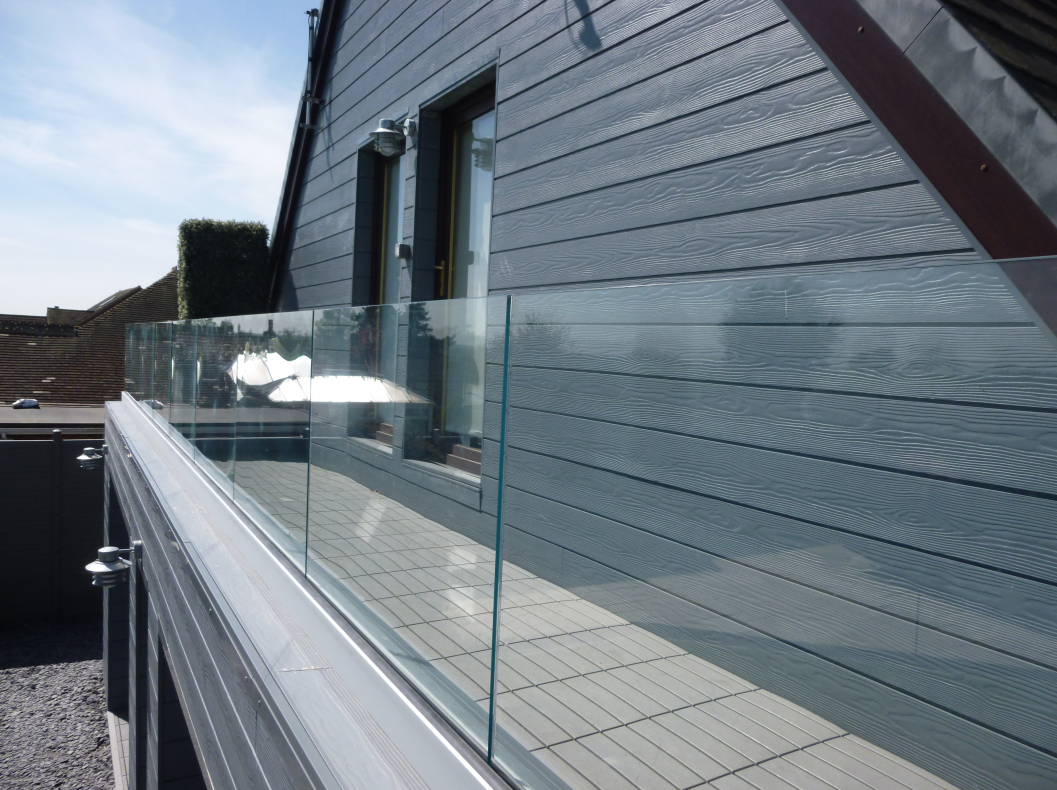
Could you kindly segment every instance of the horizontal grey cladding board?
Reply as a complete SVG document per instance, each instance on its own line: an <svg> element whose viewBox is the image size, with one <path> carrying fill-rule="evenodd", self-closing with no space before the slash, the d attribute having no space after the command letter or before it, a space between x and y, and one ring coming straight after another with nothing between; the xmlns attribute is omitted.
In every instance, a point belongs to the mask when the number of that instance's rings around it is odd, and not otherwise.
<svg viewBox="0 0 1057 790"><path fill-rule="evenodd" d="M686 325L545 325L518 334L512 361L519 366L673 378L882 395L1057 409L1057 351L1051 339L1035 326L745 326L730 322L704 326Z"/></svg>
<svg viewBox="0 0 1057 790"><path fill-rule="evenodd" d="M682 93L692 84L684 76L692 61L700 59L740 60L738 41L750 39L770 27L781 25L777 36L760 36L759 40L768 42L787 57L790 43L797 41L804 47L803 39L793 28L771 0L723 0L703 3L656 26L644 33L607 49L605 55L591 58L503 102L499 117L499 136L505 137L559 115L571 112L603 97L624 104L633 87L653 85L654 92L660 85L674 93ZM527 67L542 54L534 50L518 58L521 65ZM629 113L634 112L635 103L628 103ZM816 56L817 69L823 66ZM748 85L743 92L754 90Z"/></svg>
<svg viewBox="0 0 1057 790"><path fill-rule="evenodd" d="M875 397L634 376L514 367L509 405L772 449L1048 494L1057 494L1057 412L1037 412Z"/></svg>
<svg viewBox="0 0 1057 790"><path fill-rule="evenodd" d="M497 87L497 100L503 101L524 90L587 59L592 58L698 4L701 0L652 0L649 4L637 0L616 0L598 8L578 22L570 20L568 29L556 29L551 36L537 46L523 53L505 53L501 66L501 79Z"/></svg>
<svg viewBox="0 0 1057 790"><path fill-rule="evenodd" d="M906 256L934 252L967 250L969 246L959 229L922 186L915 184L691 221L557 243L548 246L492 253L490 260L490 289L499 289L656 276L806 263Z"/></svg>
<svg viewBox="0 0 1057 790"><path fill-rule="evenodd" d="M404 50L400 56L392 58L388 73L374 75L385 82L372 88L366 84L358 84L347 92L333 110L327 108L328 130L314 141L312 155L317 158L324 155L339 158L350 154L382 112L397 113L434 98L496 57L500 51L506 56L529 49L537 43L562 32L567 24L575 24L582 10L605 6L608 0L584 0L572 7L567 0L546 0L515 5L509 0L495 0L485 9L487 16L473 18L469 24L458 25L450 18L430 21L433 40L424 34L416 43L418 49ZM584 44L568 38L563 45L574 48Z"/></svg>
<svg viewBox="0 0 1057 790"><path fill-rule="evenodd" d="M508 447L550 456L842 530L898 543L992 568L1015 569L1018 574L1049 582L1057 582L1057 537L1050 526L1057 521L1057 501L791 454L579 418L513 408L508 411Z"/></svg>
<svg viewBox="0 0 1057 790"><path fill-rule="evenodd" d="M497 214L734 155L866 121L857 103L827 71L816 73L772 87L763 92L682 117L496 179L494 210Z"/></svg>
<svg viewBox="0 0 1057 790"><path fill-rule="evenodd" d="M1053 708L1057 703L1057 671L919 625L914 619L899 618L793 581L549 500L511 495L506 516L507 523L583 556L603 563L641 583L654 586L770 636L937 705L964 718L1051 751L1057 743L1057 734L1051 725Z"/></svg>
<svg viewBox="0 0 1057 790"><path fill-rule="evenodd" d="M643 81L606 86L607 92L585 104L566 106L590 87L601 92L601 86L570 79L570 96L561 103L524 104L535 98L539 103L544 97L531 95L550 87L548 82L499 106L499 172L504 174L592 146L687 113L699 111L795 77L823 69L822 62L791 24L782 24L725 48ZM609 62L607 57L588 61L592 65Z"/></svg>
<svg viewBox="0 0 1057 790"><path fill-rule="evenodd" d="M351 256L344 256L339 258L317 264L301 267L290 271L290 281L295 288L300 288L343 280L351 279Z"/></svg>
<svg viewBox="0 0 1057 790"><path fill-rule="evenodd" d="M504 476L511 523L536 534L554 527L547 519L545 500L555 501L810 587L1057 669L1057 587L861 535L846 532L576 464L512 449L507 453ZM566 546L561 533L547 538ZM579 521L567 525L571 533L577 531ZM532 524L538 517L543 527Z"/></svg>
<svg viewBox="0 0 1057 790"><path fill-rule="evenodd" d="M304 178L304 186L300 199L305 202L312 200L338 187L344 183L357 177L359 165L357 151L354 147L345 155L339 159L335 156L327 156L310 159L306 166ZM319 132L318 137L325 133Z"/></svg>
<svg viewBox="0 0 1057 790"><path fill-rule="evenodd" d="M332 259L344 255L351 255L353 251L354 235L353 228L346 229L320 240L291 250L289 257L289 267L292 269Z"/></svg>
<svg viewBox="0 0 1057 790"><path fill-rule="evenodd" d="M295 222L297 228L353 205L356 201L357 185L356 178L352 179L310 201L302 201Z"/></svg>
<svg viewBox="0 0 1057 790"><path fill-rule="evenodd" d="M721 667L791 701L860 736L964 788L1001 788L1005 790L1042 790L1052 787L1057 768L1055 758L851 671L656 588L636 583L633 579L592 560L567 552L562 559L563 585L583 597Z"/></svg>
<svg viewBox="0 0 1057 790"><path fill-rule="evenodd" d="M988 262L947 263L948 255L931 259L908 261L912 265L874 269L831 264L795 268L788 273L742 272L675 284L649 284L574 290L523 292L511 296L511 354L521 340L542 341L537 328L549 325L600 325L618 327L633 325L692 326L722 324L932 324L1033 323L998 266ZM564 338L556 336L553 341L556 351ZM493 356L489 347L489 362L502 362Z"/></svg>
<svg viewBox="0 0 1057 790"><path fill-rule="evenodd" d="M345 82L357 73L355 65L348 74L342 74L346 67L355 62L364 65L358 57L368 46L380 37L388 38L389 28L395 23L401 27L405 35L430 15L435 12L440 4L410 0L371 0L362 5L350 16L333 56L328 75L329 79Z"/></svg>
<svg viewBox="0 0 1057 790"><path fill-rule="evenodd" d="M332 59L336 56L337 52L348 43L350 39L354 37L369 17L377 12L380 4L378 0L343 0L345 7Z"/></svg>
<svg viewBox="0 0 1057 790"><path fill-rule="evenodd" d="M292 246L294 250L320 241L343 231L352 230L354 223L355 207L350 205L310 222L301 225L295 229L292 240Z"/></svg>
<svg viewBox="0 0 1057 790"><path fill-rule="evenodd" d="M496 216L492 223L492 249L497 251L539 245L642 227L755 209L853 191L915 181L905 163L871 124L862 125L803 139L782 146L768 148L582 194Z"/></svg>
<svg viewBox="0 0 1057 790"><path fill-rule="evenodd" d="M370 43L347 67L348 80L332 81L328 87L327 104L327 145L343 137L364 122L363 113L351 112L364 99L394 80L398 83L408 74L434 66L442 66L496 31L478 19L478 12L489 14L497 23L499 11L509 14L512 0L467 0L463 2L446 2L439 6L428 3L417 3L412 9L421 11L427 17L411 29L395 31L400 40L389 43L385 36ZM385 90L390 100L405 92L390 86ZM312 151L314 156L322 150L317 141ZM420 74L412 82L416 84L425 76ZM461 28L471 18L474 23Z"/></svg>
<svg viewBox="0 0 1057 790"><path fill-rule="evenodd" d="M292 301L284 303L284 310L304 310L313 308L330 307L351 304L352 292L351 280L341 280L339 281L300 288L292 291Z"/></svg>

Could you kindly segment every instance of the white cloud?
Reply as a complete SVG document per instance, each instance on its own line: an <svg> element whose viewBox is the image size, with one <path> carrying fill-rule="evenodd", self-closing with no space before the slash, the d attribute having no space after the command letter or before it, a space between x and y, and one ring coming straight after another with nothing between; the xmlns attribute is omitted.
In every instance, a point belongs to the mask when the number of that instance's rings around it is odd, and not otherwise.
<svg viewBox="0 0 1057 790"><path fill-rule="evenodd" d="M63 300L49 296L59 283L33 282L22 274L29 267L44 281L50 274L82 282L84 295L62 306L88 305L110 292L161 275L175 264L176 225L187 217L254 219L270 224L279 197L301 75L285 75L282 85L269 78L268 52L235 41L206 50L194 40L148 22L115 2L67 2L50 3L46 14L34 3L4 4L0 9L0 51L0 109L0 312L38 312ZM129 277L136 270L150 275Z"/></svg>

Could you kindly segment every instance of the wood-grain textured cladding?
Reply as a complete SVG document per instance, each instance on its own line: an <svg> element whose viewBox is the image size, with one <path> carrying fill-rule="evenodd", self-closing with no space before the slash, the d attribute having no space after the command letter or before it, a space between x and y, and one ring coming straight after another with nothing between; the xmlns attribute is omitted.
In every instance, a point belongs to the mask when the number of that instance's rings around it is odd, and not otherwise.
<svg viewBox="0 0 1057 790"><path fill-rule="evenodd" d="M490 289L494 291L805 263L903 258L942 253L974 253L974 246L824 62L771 0L609 0L449 0L445 3L401 0L348 0L328 66L322 129L311 143L279 301L283 310L354 304L352 262L356 251L355 226L357 155L379 117L413 116L462 80L492 63L496 64L498 113ZM417 149L409 151L405 241L415 239Z"/></svg>
<svg viewBox="0 0 1057 790"><path fill-rule="evenodd" d="M490 64L496 66L497 124L489 291L519 295L522 328L543 312L566 333L560 346L517 341L511 359L507 470L510 546L515 559L590 598L593 590L622 591L622 615L964 787L1045 787L1057 777L1057 737L1048 724L1057 700L1057 544L1047 526L1057 521L1057 445L1036 438L1055 435L1054 351L995 270L923 269L881 294L864 297L861 283L821 278L812 294L787 294L780 319L750 279L723 281L650 305L644 296L632 326L618 303L593 305L591 319L561 312L561 295L546 290L679 278L697 280L748 269L824 272L826 266L978 261L979 247L867 112L771 0L349 0L329 67L323 129L312 143L280 300L284 310L356 305L353 259L370 240L356 237L357 153L378 118L411 116ZM481 491L318 435L312 459L381 491L404 491L407 503L450 527L487 537L496 507L500 359L491 356ZM405 242L430 206L414 206L420 150L409 149ZM737 308L737 315L702 321L707 300ZM341 338L317 351L341 354ZM402 297L416 292L408 270Z"/></svg>

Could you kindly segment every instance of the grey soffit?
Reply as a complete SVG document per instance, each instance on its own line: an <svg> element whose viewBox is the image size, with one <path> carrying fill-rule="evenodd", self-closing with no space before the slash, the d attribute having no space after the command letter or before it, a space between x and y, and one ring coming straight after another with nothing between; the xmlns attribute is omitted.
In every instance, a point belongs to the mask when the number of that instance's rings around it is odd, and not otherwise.
<svg viewBox="0 0 1057 790"><path fill-rule="evenodd" d="M126 397L123 401L107 403L107 421L120 432L136 464L140 467L210 596L242 637L256 677L262 678L297 737L307 739L303 753L319 755L325 765L317 766L320 777L332 776L336 787L400 790L470 790L499 790L506 785L326 603L286 563L142 410Z"/></svg>
<svg viewBox="0 0 1057 790"><path fill-rule="evenodd" d="M980 41L937 0L856 0L888 35L1051 220L1057 224L1057 122Z"/></svg>

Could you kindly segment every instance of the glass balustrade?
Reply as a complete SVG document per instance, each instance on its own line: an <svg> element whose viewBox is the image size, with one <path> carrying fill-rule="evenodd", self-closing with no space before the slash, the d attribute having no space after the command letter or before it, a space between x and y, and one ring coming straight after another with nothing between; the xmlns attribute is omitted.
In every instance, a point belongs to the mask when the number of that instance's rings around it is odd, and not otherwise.
<svg viewBox="0 0 1057 790"><path fill-rule="evenodd" d="M1037 283L1050 274L1046 261L870 268L848 266L721 277L698 281L139 325L126 331L128 390L262 530L426 698L510 779L532 789L755 787L1043 788L1057 786L1057 342Z"/></svg>

